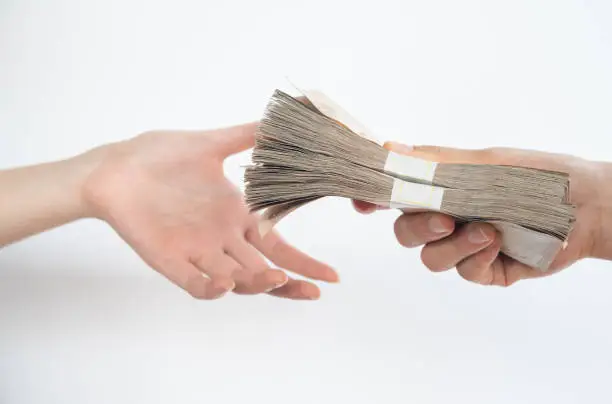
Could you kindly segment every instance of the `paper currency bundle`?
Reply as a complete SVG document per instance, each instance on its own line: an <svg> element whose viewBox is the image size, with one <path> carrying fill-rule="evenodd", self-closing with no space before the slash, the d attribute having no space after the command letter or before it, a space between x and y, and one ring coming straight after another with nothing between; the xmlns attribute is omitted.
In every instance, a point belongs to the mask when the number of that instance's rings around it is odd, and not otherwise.
<svg viewBox="0 0 612 404"><path fill-rule="evenodd" d="M269 227L297 208L324 197L338 197L361 200L389 207L436 211L453 216L461 223L479 221L491 223L502 233L502 253L532 267L546 270L569 236L574 220L574 207L568 202L569 188L569 176L565 173L510 166L436 163L391 152L371 140L356 133L347 126L321 112L314 103L300 101L277 89L270 99L257 131L252 165L247 168L245 175L247 203L253 211L264 210L263 217Z"/></svg>

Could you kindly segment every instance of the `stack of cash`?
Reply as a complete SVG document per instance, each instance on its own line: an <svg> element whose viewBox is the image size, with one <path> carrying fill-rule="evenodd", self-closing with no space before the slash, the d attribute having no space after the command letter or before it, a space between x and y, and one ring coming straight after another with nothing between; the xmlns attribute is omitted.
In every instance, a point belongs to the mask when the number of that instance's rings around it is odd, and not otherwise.
<svg viewBox="0 0 612 404"><path fill-rule="evenodd" d="M393 153L370 139L357 133L348 126L324 113L307 99L303 102L277 89L270 99L257 131L252 165L245 171L246 201L252 211L263 211L264 232L297 208L324 197L339 197L364 201L393 208L441 212L453 216L460 223L479 221L488 222L497 228L502 235L502 252L526 265L545 271L568 238L574 221L574 206L569 203L569 177L567 173L554 172L522 167L476 164L444 164Z"/></svg>

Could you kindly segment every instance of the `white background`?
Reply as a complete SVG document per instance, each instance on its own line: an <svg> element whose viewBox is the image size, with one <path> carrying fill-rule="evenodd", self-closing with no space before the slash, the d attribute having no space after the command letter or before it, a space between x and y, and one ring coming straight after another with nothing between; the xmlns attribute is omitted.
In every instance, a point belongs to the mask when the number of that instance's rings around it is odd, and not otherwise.
<svg viewBox="0 0 612 404"><path fill-rule="evenodd" d="M213 302L196 302L142 264L105 224L87 220L33 238L0 251L0 403L344 403L355 402L414 403L540 403L611 402L610 375L612 368L612 263L585 261L552 278L520 283L508 289L482 287L465 282L454 272L431 274L419 261L419 252L400 248L393 236L394 211L364 217L353 212L347 200L328 199L306 208L286 219L279 228L292 243L339 269L342 279L340 285L324 285L318 302L294 302L266 297L229 297ZM428 1L230 1L0 1L0 168L28 164L70 156L99 144L130 137L144 130L159 128L211 128L258 119L273 88L286 85L285 76L303 86L318 86L385 139L461 147L511 146L569 153L592 159L612 160L612 4L608 0ZM227 162L228 173L238 184L247 153Z"/></svg>

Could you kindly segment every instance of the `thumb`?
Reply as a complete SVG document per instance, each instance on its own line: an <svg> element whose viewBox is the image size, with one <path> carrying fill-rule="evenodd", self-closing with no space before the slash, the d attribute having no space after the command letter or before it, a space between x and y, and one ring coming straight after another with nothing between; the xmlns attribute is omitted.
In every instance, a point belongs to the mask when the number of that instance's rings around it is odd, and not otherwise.
<svg viewBox="0 0 612 404"><path fill-rule="evenodd" d="M491 149L462 149L427 145L415 146L409 146L399 143L390 141L385 143L384 147L388 150L396 153L424 159L441 163L470 164L490 164L495 163L495 159L494 154Z"/></svg>
<svg viewBox="0 0 612 404"><path fill-rule="evenodd" d="M252 122L246 124L229 127L215 130L213 135L217 148L224 158L251 148L255 146L255 133L257 128L258 122Z"/></svg>

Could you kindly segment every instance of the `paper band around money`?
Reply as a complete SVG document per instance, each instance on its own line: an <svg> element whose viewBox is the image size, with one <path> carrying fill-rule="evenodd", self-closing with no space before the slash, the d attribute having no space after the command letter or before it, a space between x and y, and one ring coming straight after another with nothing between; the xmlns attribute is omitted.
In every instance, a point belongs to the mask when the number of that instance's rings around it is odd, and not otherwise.
<svg viewBox="0 0 612 404"><path fill-rule="evenodd" d="M430 183L434 180L437 163L417 158L411 156L401 155L394 152L389 152L383 168L386 173L396 176L424 181Z"/></svg>

